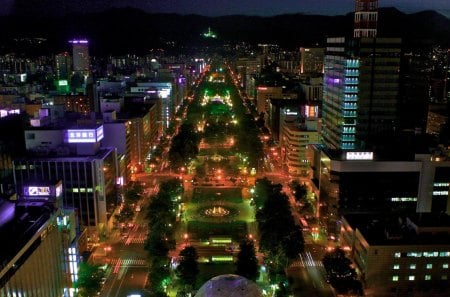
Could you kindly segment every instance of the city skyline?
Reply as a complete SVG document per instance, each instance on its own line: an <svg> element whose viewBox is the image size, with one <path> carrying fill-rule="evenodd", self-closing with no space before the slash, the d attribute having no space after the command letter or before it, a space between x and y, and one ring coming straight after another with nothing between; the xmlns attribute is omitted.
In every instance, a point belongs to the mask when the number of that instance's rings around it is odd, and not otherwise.
<svg viewBox="0 0 450 297"><path fill-rule="evenodd" d="M191 14L195 14L214 17L228 15L247 15L270 16L293 13L315 14L322 15L340 15L352 12L354 8L354 0L331 1L321 0L301 0L303 1L291 0L283 1L283 6L268 0L259 1L255 0L237 1L226 1L216 0L204 1L198 0L188 1L184 0L152 1L147 1L131 0L126 2L117 0L104 1L106 0L81 1L65 0L66 1L54 0L35 1L33 0L1 0L0 15L6 15L15 13L20 14L33 14L39 12L46 14L61 14L96 12L115 7L132 7L140 9L150 13L175 13L184 15ZM431 0L427 1L419 0L392 0L379 2L379 7L395 7L403 12L410 13L426 10L435 10L448 17L450 16L450 2L443 0Z"/></svg>

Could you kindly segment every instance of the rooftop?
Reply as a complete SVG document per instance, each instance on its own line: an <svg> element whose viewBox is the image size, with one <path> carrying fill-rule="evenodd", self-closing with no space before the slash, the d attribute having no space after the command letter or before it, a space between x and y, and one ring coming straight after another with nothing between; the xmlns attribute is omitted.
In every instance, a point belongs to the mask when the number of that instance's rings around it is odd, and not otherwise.
<svg viewBox="0 0 450 297"><path fill-rule="evenodd" d="M444 214L418 214L406 217L394 216L388 216L381 214L351 214L345 215L345 219L354 230L358 229L370 245L450 245L450 219L448 215ZM423 229L417 228L416 222L421 226L425 225L429 228ZM435 217L434 223L431 218Z"/></svg>
<svg viewBox="0 0 450 297"><path fill-rule="evenodd" d="M1 199L0 202L0 238L7 239L2 241L0 257L0 272L8 263L24 246L48 220L54 211L54 208L50 205L43 202L21 202L15 203Z"/></svg>

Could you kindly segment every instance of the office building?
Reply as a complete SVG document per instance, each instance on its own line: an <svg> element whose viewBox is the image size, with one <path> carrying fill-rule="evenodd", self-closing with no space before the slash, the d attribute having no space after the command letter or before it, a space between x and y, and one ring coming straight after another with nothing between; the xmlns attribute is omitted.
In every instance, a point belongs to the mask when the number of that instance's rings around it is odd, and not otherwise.
<svg viewBox="0 0 450 297"><path fill-rule="evenodd" d="M104 135L103 125L97 124L95 125L79 125L68 128L54 127L41 127L31 128L25 131L25 137L27 153L25 157L14 159L13 164L14 181L16 186L16 193L26 183L32 181L61 180L64 185L62 196L63 207L76 209L82 226L89 227L91 231L109 231L112 226L112 214L118 204L118 181L120 180L115 147L102 147L100 142Z"/></svg>
<svg viewBox="0 0 450 297"><path fill-rule="evenodd" d="M62 52L64 53L57 54L55 57L55 63L56 69L55 67L56 72L57 80L64 80L69 81L72 74L72 60L68 52Z"/></svg>
<svg viewBox="0 0 450 297"><path fill-rule="evenodd" d="M339 215L344 215L356 213L421 213L450 214L450 200L449 196L450 174L450 161L445 152L430 154L416 154L410 158L406 153L399 157L386 158L382 159L370 151L350 151L328 150L317 147L314 152L313 175L313 181L320 194L322 210L328 214L324 220L328 225L328 230L331 234L336 231Z"/></svg>
<svg viewBox="0 0 450 297"><path fill-rule="evenodd" d="M299 73L306 75L313 75L322 74L324 70L324 58L325 48L310 48L300 47L300 60Z"/></svg>
<svg viewBox="0 0 450 297"><path fill-rule="evenodd" d="M323 132L324 144L329 148L350 150L357 149L364 149L373 145L380 141L380 136L394 133L397 123L397 111L399 80L400 52L401 39L395 38L370 38L350 39L342 38L327 38L327 50L325 60L324 88L323 97L323 121L324 127Z"/></svg>
<svg viewBox="0 0 450 297"><path fill-rule="evenodd" d="M143 100L140 102L148 101L156 104L156 107L158 112L158 116L157 120L161 128L158 130L162 131L166 130L169 126L170 120L174 114L176 109L175 100L173 97L172 82L144 82L140 83L137 83L137 85L130 88L130 92L125 98L126 102L128 97L130 100L127 101L133 101L133 96L138 96ZM124 104L127 105L127 102Z"/></svg>
<svg viewBox="0 0 450 297"><path fill-rule="evenodd" d="M375 296L448 296L450 269L450 220L447 214L434 215L427 214L391 217L385 214L381 215L354 214L343 216L340 237L341 246L349 252L349 256L353 261L365 288L366 295Z"/></svg>
<svg viewBox="0 0 450 297"><path fill-rule="evenodd" d="M74 290L73 285L78 277L79 252L80 250L79 241L81 234L76 217L73 210L63 209L59 207L62 191L62 182L51 182L24 184L17 201L0 200L0 235L7 240L2 244L2 252L0 256L0 296L25 296L66 297L73 296Z"/></svg>
<svg viewBox="0 0 450 297"><path fill-rule="evenodd" d="M322 102L323 96L323 77L312 77L310 76L305 80L301 82L300 83L301 90L302 96L306 101L318 101Z"/></svg>
<svg viewBox="0 0 450 297"><path fill-rule="evenodd" d="M354 32L354 38L337 37L333 38L327 38L327 44L324 69L323 132L324 143L328 148L350 150L369 149L386 140L385 136L394 134L398 125L398 98L401 45L401 38L377 38L378 0L356 0L355 5Z"/></svg>
<svg viewBox="0 0 450 297"><path fill-rule="evenodd" d="M285 166L283 169L290 174L300 176L308 176L310 172L312 154L309 154L310 150L308 145L320 143L320 121L316 118L308 118L299 120L299 118L291 118L292 119L284 118L282 125L282 134L280 138L280 142L282 162Z"/></svg>

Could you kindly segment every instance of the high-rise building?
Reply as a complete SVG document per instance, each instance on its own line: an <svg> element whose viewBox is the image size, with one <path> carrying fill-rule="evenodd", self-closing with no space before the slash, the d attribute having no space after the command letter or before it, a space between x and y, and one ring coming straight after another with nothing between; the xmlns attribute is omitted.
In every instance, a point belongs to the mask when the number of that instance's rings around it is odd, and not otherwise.
<svg viewBox="0 0 450 297"><path fill-rule="evenodd" d="M89 55L88 40L83 39L81 40L73 39L75 40L68 41L72 44L73 54L72 52L73 60L73 70L74 72L79 73L85 76L88 76L90 68L90 60Z"/></svg>
<svg viewBox="0 0 450 297"><path fill-rule="evenodd" d="M64 53L57 54L55 57L56 75L58 80L69 80L71 75L72 67L71 68L72 61L70 56L68 52L62 52Z"/></svg>

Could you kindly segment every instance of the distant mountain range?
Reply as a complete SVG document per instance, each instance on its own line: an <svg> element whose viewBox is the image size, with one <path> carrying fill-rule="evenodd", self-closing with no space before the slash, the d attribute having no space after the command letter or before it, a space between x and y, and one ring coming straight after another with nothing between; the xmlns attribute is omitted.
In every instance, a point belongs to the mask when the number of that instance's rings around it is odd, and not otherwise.
<svg viewBox="0 0 450 297"><path fill-rule="evenodd" d="M287 48L296 48L300 46L324 45L326 36L351 36L353 27L353 13L341 16L330 16L295 14L281 15L270 17L246 16L240 15L216 17L208 17L196 15L150 14L133 8L110 9L100 13L49 18L22 16L0 16L0 26L2 33L0 37L0 53L12 52L30 54L58 53L70 49L68 39L85 37L90 40L90 49L93 55L116 55L128 53L143 54L154 48L164 47L173 43L175 47L218 44L222 42L275 43ZM424 40L450 47L450 19L434 11L426 11L410 14L406 14L394 8L380 8L379 13L378 37L402 37L406 43L412 43L418 40ZM200 35L209 28L218 34L218 40L206 40Z"/></svg>

